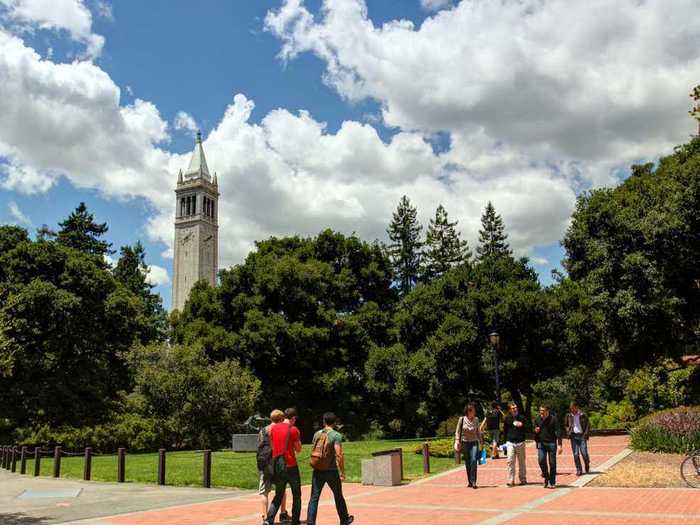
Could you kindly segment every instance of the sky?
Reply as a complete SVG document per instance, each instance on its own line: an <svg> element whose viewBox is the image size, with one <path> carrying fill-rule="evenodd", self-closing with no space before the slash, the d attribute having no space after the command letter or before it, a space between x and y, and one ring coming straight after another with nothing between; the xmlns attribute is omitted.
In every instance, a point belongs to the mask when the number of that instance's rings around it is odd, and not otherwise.
<svg viewBox="0 0 700 525"><path fill-rule="evenodd" d="M515 254L528 256L544 284L551 283L551 270L560 268L562 240L579 195L589 190L619 184L628 174L630 164L657 160L694 133L688 94L700 80L700 3L696 0L547 0L256 0L218 1L0 0L0 223L20 224L32 231L44 224L54 227L82 201L109 230L107 237L115 248L141 240L146 248L151 280L170 307L175 182L178 170L187 166L196 130L201 129L209 168L217 172L221 193L219 211L220 269L242 262L256 240L283 235L314 235L327 227L370 240L386 240L386 227L402 194L417 206L424 227L441 203L473 248L477 241L480 215L490 199L504 219Z"/></svg>

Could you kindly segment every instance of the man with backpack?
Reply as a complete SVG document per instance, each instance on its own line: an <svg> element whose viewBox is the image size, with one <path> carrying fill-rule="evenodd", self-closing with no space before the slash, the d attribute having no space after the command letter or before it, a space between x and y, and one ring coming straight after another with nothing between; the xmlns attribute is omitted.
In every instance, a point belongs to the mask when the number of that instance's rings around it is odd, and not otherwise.
<svg viewBox="0 0 700 525"><path fill-rule="evenodd" d="M295 426L298 414L294 408L289 408L284 411L285 420L271 426L270 433L274 474L272 480L275 485L275 497L270 505L264 525L270 525L274 523L275 517L284 497L287 485L289 483L292 493L293 500L292 507L292 525L300 525L301 503L301 483L299 471L295 455L300 452L302 448L299 429Z"/></svg>
<svg viewBox="0 0 700 525"><path fill-rule="evenodd" d="M307 517L307 525L315 525L320 496L324 485L328 484L333 493L337 512L340 520L340 525L349 525L354 521L354 517L348 514L346 502L342 493L342 483L345 479L345 470L342 446L342 436L334 427L336 420L335 414L328 412L323 415L324 428L318 431L313 437L310 463L313 469L311 494Z"/></svg>
<svg viewBox="0 0 700 525"><path fill-rule="evenodd" d="M258 437L257 463L259 472L259 495L261 496L262 520L266 519L268 510L269 500L269 494L271 490L272 480L274 473L272 457L272 449L270 437L270 430L273 424L279 423L284 420L284 413L280 410L276 409L271 412L270 417L272 423L260 430ZM286 509L286 492L281 503L280 521L285 522L292 521Z"/></svg>

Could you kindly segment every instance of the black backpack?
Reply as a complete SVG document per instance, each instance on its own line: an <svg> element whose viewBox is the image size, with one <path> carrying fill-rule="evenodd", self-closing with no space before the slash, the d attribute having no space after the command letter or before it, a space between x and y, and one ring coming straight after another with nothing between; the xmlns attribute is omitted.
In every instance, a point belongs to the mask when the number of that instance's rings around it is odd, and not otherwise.
<svg viewBox="0 0 700 525"><path fill-rule="evenodd" d="M262 472L265 479L273 479L274 471L270 433L264 428L259 432L258 445L256 456L258 470Z"/></svg>

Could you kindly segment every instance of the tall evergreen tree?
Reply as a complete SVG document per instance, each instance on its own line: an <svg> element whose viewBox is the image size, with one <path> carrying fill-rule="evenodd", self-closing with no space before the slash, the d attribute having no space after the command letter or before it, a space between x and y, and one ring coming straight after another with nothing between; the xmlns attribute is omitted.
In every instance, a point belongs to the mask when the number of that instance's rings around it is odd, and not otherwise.
<svg viewBox="0 0 700 525"><path fill-rule="evenodd" d="M507 241L507 236L502 218L495 210L493 204L489 201L481 218L482 228L479 232L479 245L477 248L477 256L480 260L483 259L496 256L511 256L512 252Z"/></svg>
<svg viewBox="0 0 700 525"><path fill-rule="evenodd" d="M78 250L85 253L101 256L114 253L111 249L112 244L100 238L108 231L108 227L106 223L99 224L95 222L93 214L88 212L85 202L81 202L79 206L75 209L65 221L59 223L60 229L56 236L56 240L61 244Z"/></svg>
<svg viewBox="0 0 700 525"><path fill-rule="evenodd" d="M387 231L390 241L389 252L396 275L399 281L399 290L402 295L409 293L417 281L420 270L420 256L422 244L420 240L420 235L422 228L417 219L417 209L412 206L408 197L404 195L401 199Z"/></svg>
<svg viewBox="0 0 700 525"><path fill-rule="evenodd" d="M149 320L147 324L150 329L142 338L145 342L162 339L167 329L167 315L162 306L162 300L159 294L151 293L155 286L148 281L149 268L145 261L145 248L138 240L134 246L122 246L120 250L120 257L112 273L117 282L121 283L132 293L142 299L146 315Z"/></svg>
<svg viewBox="0 0 700 525"><path fill-rule="evenodd" d="M434 218L430 220L426 236L425 249L423 253L423 279L428 280L441 276L451 268L468 261L471 256L467 241L461 239L459 231L456 229L457 221L451 222L449 221L447 212L443 206L439 204Z"/></svg>

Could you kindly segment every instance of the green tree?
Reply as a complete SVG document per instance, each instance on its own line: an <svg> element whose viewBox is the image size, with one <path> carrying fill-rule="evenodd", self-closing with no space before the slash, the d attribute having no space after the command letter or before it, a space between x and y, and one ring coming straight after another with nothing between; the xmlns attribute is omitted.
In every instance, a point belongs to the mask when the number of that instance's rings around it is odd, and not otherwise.
<svg viewBox="0 0 700 525"><path fill-rule="evenodd" d="M688 144L677 148L674 154L661 159L656 167L650 164L633 167L631 176L617 188L596 190L580 197L563 244L567 254L564 264L572 280L583 286L604 318L606 351L617 367L633 370L660 357L676 358L683 354L694 354L700 351L697 333L700 328L700 295L697 283L700 260L700 157L700 138L695 138Z"/></svg>
<svg viewBox="0 0 700 525"><path fill-rule="evenodd" d="M85 203L81 202L77 208L73 211L67 219L59 223L60 228L56 236L56 240L60 243L64 245L89 254L103 256L114 253L111 249L111 243L100 239L108 230L107 223L95 223L93 214L88 212Z"/></svg>
<svg viewBox="0 0 700 525"><path fill-rule="evenodd" d="M456 228L458 221L449 222L447 211L440 204L436 210L435 217L430 220L427 232L425 246L422 258L424 280L431 280L446 273L449 269L469 261L471 254L468 248L468 243L460 238L460 233Z"/></svg>
<svg viewBox="0 0 700 525"><path fill-rule="evenodd" d="M507 236L502 218L495 210L493 204L489 201L481 218L482 229L479 232L479 244L477 248L477 259L484 259L492 257L511 256L512 252L507 241Z"/></svg>
<svg viewBox="0 0 700 525"><path fill-rule="evenodd" d="M170 437L170 442L180 447L201 448L219 447L228 442L232 431L253 413L260 394L260 381L234 360L210 362L203 348L196 346L171 346L163 344L136 346L129 354L128 359L135 379L135 393L143 398L142 410L145 416L157 419Z"/></svg>
<svg viewBox="0 0 700 525"><path fill-rule="evenodd" d="M364 365L369 348L374 341L385 341L396 294L392 287L391 263L381 246L326 230L314 238L273 238L259 242L243 263L221 272L221 284L216 289L199 282L194 288L181 314L175 318L174 340L187 344L201 343L211 358L216 360L237 359L261 380L265 405L258 407L263 411L294 403L300 409L302 430L310 432L316 418L326 410L330 398L336 410L343 415L347 431L356 435L368 425L367 416L371 408L365 404Z"/></svg>
<svg viewBox="0 0 700 525"><path fill-rule="evenodd" d="M167 330L168 321L167 316L162 306L162 300L159 294L154 294L152 291L155 286L148 281L149 268L145 261L145 250L141 242L137 241L134 246L122 246L120 250L120 257L113 271L114 278L129 291L143 301L143 312L147 319L145 321L146 325L152 328L151 332L140 339L144 343L163 338Z"/></svg>
<svg viewBox="0 0 700 525"><path fill-rule="evenodd" d="M416 207L412 206L408 197L404 195L401 199L387 231L390 240L389 251L393 265L395 274L399 284L399 291L403 296L411 291L418 279L420 270L420 257L422 244L420 240L420 233L423 227L418 223Z"/></svg>

